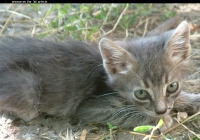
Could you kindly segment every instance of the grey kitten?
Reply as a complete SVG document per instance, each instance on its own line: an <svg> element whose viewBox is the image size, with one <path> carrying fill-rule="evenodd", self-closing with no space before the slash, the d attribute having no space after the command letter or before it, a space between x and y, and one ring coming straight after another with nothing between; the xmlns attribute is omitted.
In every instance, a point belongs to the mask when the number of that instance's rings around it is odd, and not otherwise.
<svg viewBox="0 0 200 140"><path fill-rule="evenodd" d="M190 38L189 40L190 31L188 23L184 20L175 30L166 32L158 36L142 38L126 42L114 42L107 39L102 39L99 44L99 48L103 59L103 65L108 75L108 79L107 83L116 91L91 98L86 100L82 103L78 112L78 116L86 122L99 122L101 123L110 122L115 125L119 125L120 127L131 128L140 125L152 124L156 125L159 119L163 117L164 124L161 128L161 132L172 126L173 120L170 114L170 110L185 111L192 115L200 110L200 94L187 94L181 90L183 80L187 75L189 68L188 58L190 53Z"/></svg>
<svg viewBox="0 0 200 140"><path fill-rule="evenodd" d="M41 113L46 113L57 116L77 117L85 123L95 122L105 124L109 122L114 125L125 128L132 128L139 125L156 124L160 118L163 118L165 123L161 129L162 131L170 127L173 121L169 114L172 109L179 111L185 111L191 114L195 113L200 110L200 94L188 94L181 92L181 88L184 77L187 76L189 65L187 59L190 53L190 48L189 37L190 31L187 22L183 21L174 31L170 31L154 37L148 37L130 41L123 42L119 41L115 42L104 38L99 43L99 49L76 41L67 41L64 43L57 43L52 41L29 38L20 38L6 37L0 38L0 106L1 110L12 111L25 121L29 121L36 117Z"/></svg>

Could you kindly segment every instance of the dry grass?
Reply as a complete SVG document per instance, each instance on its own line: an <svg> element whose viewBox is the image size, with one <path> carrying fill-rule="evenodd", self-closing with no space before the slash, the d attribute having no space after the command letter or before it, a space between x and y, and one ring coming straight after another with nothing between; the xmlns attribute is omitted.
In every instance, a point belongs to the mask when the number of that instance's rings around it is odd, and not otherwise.
<svg viewBox="0 0 200 140"><path fill-rule="evenodd" d="M46 140L50 139L63 140L99 140L109 135L109 130L105 127L93 124L86 127L82 127L78 125L72 126L69 124L67 119L42 116L28 123L24 123L23 121L16 119L9 115L3 115L3 112L0 121L0 139L12 140ZM60 35L63 28L61 27L55 29L47 30L46 25L55 17L46 15L38 17L37 13L32 11L29 5L2 4L0 12L1 13L0 28L0 35L6 35L19 36L23 35L34 36L46 33L53 35L57 34ZM119 22L123 15L134 14L134 10L127 10L128 5L124 9L119 16L117 21L105 27L107 20L106 18L100 30L93 35L93 41L97 42L101 36L107 36L116 39L124 39L146 35L150 31L159 25L164 21L162 17L167 12L163 13L161 9L162 9L163 4L159 4L152 7L156 11L144 16L138 17L137 21L134 22L132 26L124 31L119 28ZM192 53L196 53L191 58L194 63L194 66L191 73L185 83L184 90L188 92L200 93L200 30L200 18L199 14L200 10L200 5L196 4L182 4L180 5L167 5L169 10L176 11L179 16L183 19L187 19L191 27L191 35ZM177 121L175 125L163 134L168 135L170 134L173 138L180 139L191 139L195 136L199 137L200 128L199 113L194 115L181 122ZM113 131L114 139L126 140L130 139L139 139L139 134L120 129ZM47 5L43 5L40 12L43 13L51 7L51 4ZM159 136L154 139L164 139ZM88 40L84 37L85 43Z"/></svg>

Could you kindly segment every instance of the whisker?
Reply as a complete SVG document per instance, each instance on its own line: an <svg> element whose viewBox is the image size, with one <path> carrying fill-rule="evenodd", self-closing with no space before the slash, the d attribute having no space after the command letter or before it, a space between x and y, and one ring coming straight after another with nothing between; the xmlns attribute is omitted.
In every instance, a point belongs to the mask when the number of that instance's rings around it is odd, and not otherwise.
<svg viewBox="0 0 200 140"><path fill-rule="evenodd" d="M97 96L99 97L107 96L119 93L117 92L111 92L113 93L108 93L100 95Z"/></svg>
<svg viewBox="0 0 200 140"><path fill-rule="evenodd" d="M135 76L135 78L136 76L138 80L142 80L141 76L137 74L131 70L131 71Z"/></svg>
<svg viewBox="0 0 200 140"><path fill-rule="evenodd" d="M138 111L131 111L133 112L129 112L123 115L122 118L127 117L125 116L130 117L131 116L135 118L137 116L140 114ZM135 115L132 115L133 114Z"/></svg>
<svg viewBox="0 0 200 140"><path fill-rule="evenodd" d="M132 110L133 113L133 111L134 110L134 112L138 112L138 111L133 109L136 108L138 107L131 105L133 106L126 106L122 108L121 108L117 111L115 112L117 113L115 113L108 119L111 120L117 116L121 113L123 112L130 111Z"/></svg>
<svg viewBox="0 0 200 140"><path fill-rule="evenodd" d="M173 72L178 66L182 64L188 59L200 51L200 49L199 49L192 54L186 58L180 63L173 68L171 72L172 74Z"/></svg>
<svg viewBox="0 0 200 140"><path fill-rule="evenodd" d="M179 68L182 69L191 69L189 68Z"/></svg>
<svg viewBox="0 0 200 140"><path fill-rule="evenodd" d="M111 120L121 113L125 111L127 111L127 109L125 108L123 108L119 110L110 117L109 120Z"/></svg>
<svg viewBox="0 0 200 140"><path fill-rule="evenodd" d="M130 121L134 120L134 122L136 122L140 124L141 122L145 121L147 117L141 114L142 113L138 111L136 112L131 112L127 113L120 118L123 120L125 120L130 122Z"/></svg>

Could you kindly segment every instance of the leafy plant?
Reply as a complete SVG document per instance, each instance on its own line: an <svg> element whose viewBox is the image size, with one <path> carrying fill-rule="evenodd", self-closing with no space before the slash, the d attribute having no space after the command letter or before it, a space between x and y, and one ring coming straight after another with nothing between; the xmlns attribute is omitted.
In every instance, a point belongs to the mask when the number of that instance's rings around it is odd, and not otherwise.
<svg viewBox="0 0 200 140"><path fill-rule="evenodd" d="M102 140L106 139L105 138L109 138L109 140L113 140L113 134L112 136L113 130L119 128L116 126L112 126L108 121L107 124L109 128L109 136L107 137L107 136L101 139Z"/></svg>
<svg viewBox="0 0 200 140"><path fill-rule="evenodd" d="M95 40L98 36L100 32L107 32L107 27L113 27L118 20L120 15L127 5L127 4L73 4L53 4L45 5L45 7L49 6L45 12L41 12L44 5L40 4L29 4L30 8L32 8L38 15L41 19L38 23L37 27L38 26L43 27L44 31L39 33L37 37L44 37L51 34L56 35L60 39L64 39L68 36L75 39L81 40L87 42L87 40ZM151 9L152 4L129 4L128 8L122 16L117 26L117 30L121 30L125 31L132 26L135 21L142 15L148 14Z"/></svg>
<svg viewBox="0 0 200 140"><path fill-rule="evenodd" d="M108 121L107 123L109 128L110 136L111 140L113 139L112 132L114 129L119 128L116 126L112 126Z"/></svg>
<svg viewBox="0 0 200 140"><path fill-rule="evenodd" d="M195 137L192 138L192 140L200 140L199 138L195 136Z"/></svg>
<svg viewBox="0 0 200 140"><path fill-rule="evenodd" d="M161 127L163 124L164 122L161 118L156 126L148 125L135 127L133 130L136 132L140 132L143 133L147 132L151 130L151 134L146 136L145 138L144 136L144 140L148 139L151 140L151 138L153 135L154 131L155 131ZM176 140L174 139L170 139L165 136L161 133L161 134L165 140Z"/></svg>

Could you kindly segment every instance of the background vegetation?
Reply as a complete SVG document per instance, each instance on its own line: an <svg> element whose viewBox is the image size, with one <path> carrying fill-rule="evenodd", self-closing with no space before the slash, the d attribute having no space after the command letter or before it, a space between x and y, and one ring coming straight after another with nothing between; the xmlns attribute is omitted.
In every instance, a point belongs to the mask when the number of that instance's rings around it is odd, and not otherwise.
<svg viewBox="0 0 200 140"><path fill-rule="evenodd" d="M0 35L23 36L29 36L41 38L54 37L60 41L66 40L68 38L79 40L87 43L98 42L101 37L105 36L114 39L114 40L119 39L135 38L145 36L150 31L157 27L167 20L177 16L190 23L191 31L191 35L192 53L197 52L200 48L200 25L200 5L198 4L142 4L138 3L126 4L67 4L64 3L60 4L0 4L0 11L1 15L0 22ZM73 140L78 139L82 140L117 139L121 140L125 139L127 140L131 139L134 135L136 140L138 135L132 131L122 130L116 126L112 126L108 122L108 126L104 127L96 125L90 125L83 128L78 125L76 126L69 126L68 121L62 118L57 118L42 116L29 123L25 123L16 119L11 120L7 119L6 120L3 114L0 118L0 139L11 140L9 139L32 140L45 140L49 139L56 140ZM178 140L179 139L183 140L186 139L198 140L200 129L199 115L197 114L193 117L189 118L184 121L177 120L175 126L170 129L169 132L164 133L168 139ZM200 93L200 53L197 53L191 57L195 64L192 69L193 71L185 83L184 90L188 92ZM157 137L153 139L163 139L163 137Z"/></svg>

